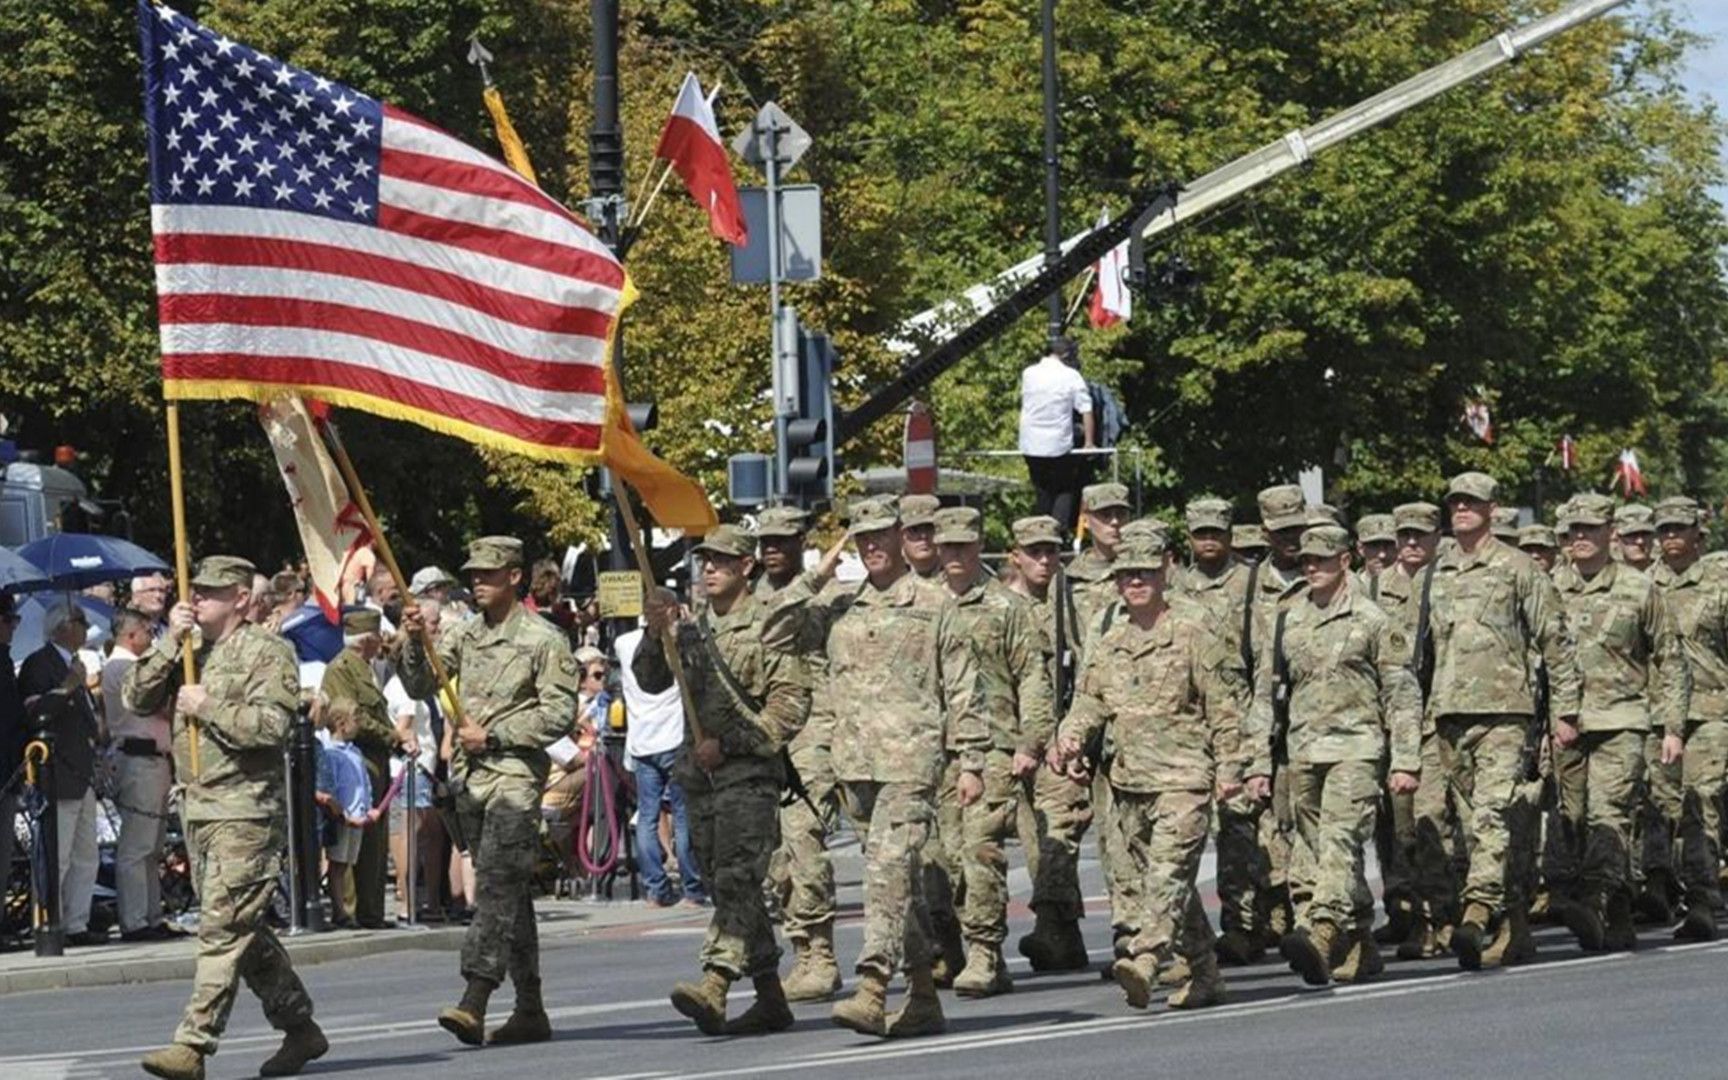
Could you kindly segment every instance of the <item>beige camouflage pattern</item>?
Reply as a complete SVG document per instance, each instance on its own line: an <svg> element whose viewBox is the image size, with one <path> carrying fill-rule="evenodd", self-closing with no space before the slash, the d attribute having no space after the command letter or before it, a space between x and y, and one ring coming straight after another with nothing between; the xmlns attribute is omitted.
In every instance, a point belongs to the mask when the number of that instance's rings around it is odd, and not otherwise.
<svg viewBox="0 0 1728 1080"><path fill-rule="evenodd" d="M1691 682L1685 750L1680 766L1680 810L1677 823L1680 851L1679 878L1690 902L1720 907L1722 900L1717 869L1720 863L1723 793L1728 781L1728 566L1701 559L1679 572L1660 562L1653 569L1652 578L1663 592L1683 646ZM1652 773L1651 820L1646 820L1646 833L1675 824L1658 783L1672 776L1672 767L1662 767L1658 760ZM1646 869L1650 868L1651 845L1646 844ZM1660 740L1651 739L1653 750Z"/></svg>
<svg viewBox="0 0 1728 1080"><path fill-rule="evenodd" d="M1584 732L1660 730L1680 736L1689 712L1690 682L1681 642L1664 596L1648 576L1624 564L1610 562L1588 581L1571 565L1558 569L1554 578L1576 646L1583 687L1578 726Z"/></svg>
<svg viewBox="0 0 1728 1080"><path fill-rule="evenodd" d="M1292 902L1296 924L1310 930L1321 921L1345 931L1373 926L1373 901L1364 873L1364 849L1371 836L1381 789L1382 767L1380 761L1360 758L1342 758L1334 760L1293 760L1290 766L1291 800L1299 838L1290 873Z"/></svg>

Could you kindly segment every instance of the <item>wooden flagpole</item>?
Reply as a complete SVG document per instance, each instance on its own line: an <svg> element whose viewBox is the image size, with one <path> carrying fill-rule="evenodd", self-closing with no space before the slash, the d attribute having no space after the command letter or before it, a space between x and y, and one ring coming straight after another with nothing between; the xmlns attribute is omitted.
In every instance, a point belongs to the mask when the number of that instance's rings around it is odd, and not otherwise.
<svg viewBox="0 0 1728 1080"><path fill-rule="evenodd" d="M640 576L645 596L648 590L655 588L652 566L633 507L629 487L614 469L612 476L616 503L624 519L625 529ZM696 743L705 741L694 698L684 671L677 643L675 625L669 625L663 629L661 637L662 648L679 690L682 704Z"/></svg>
<svg viewBox="0 0 1728 1080"><path fill-rule="evenodd" d="M184 499L178 405L173 400L166 403L166 419L170 477L172 521L174 536L178 602L189 604L191 600L189 558ZM189 763L194 780L200 775L200 732L196 718L187 716ZM198 678L192 640L189 634L181 647L184 685L196 685Z"/></svg>

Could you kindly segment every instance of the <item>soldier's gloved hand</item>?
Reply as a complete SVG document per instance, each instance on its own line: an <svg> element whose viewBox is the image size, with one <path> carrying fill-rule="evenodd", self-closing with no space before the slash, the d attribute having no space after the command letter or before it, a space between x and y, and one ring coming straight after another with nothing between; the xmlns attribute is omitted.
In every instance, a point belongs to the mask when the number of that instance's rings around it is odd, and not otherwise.
<svg viewBox="0 0 1728 1080"><path fill-rule="evenodd" d="M178 602L169 612L169 634L174 644L180 644L192 633L196 625L194 610L189 602Z"/></svg>
<svg viewBox="0 0 1728 1080"><path fill-rule="evenodd" d="M1662 765L1671 765L1680 761L1684 754L1684 740L1678 735L1664 735L1662 743L1660 760Z"/></svg>
<svg viewBox="0 0 1728 1080"><path fill-rule="evenodd" d="M1038 757L1024 751L1016 751L1013 756L1011 767L1011 775L1017 779L1023 779L1035 773L1039 763Z"/></svg>
<svg viewBox="0 0 1728 1080"><path fill-rule="evenodd" d="M957 798L960 806L967 807L978 801L983 795L983 783L981 775L975 772L964 771L958 774L956 785Z"/></svg>
<svg viewBox="0 0 1728 1080"><path fill-rule="evenodd" d="M1577 720L1575 715L1569 719L1562 717L1555 717L1552 724L1552 737L1557 748L1564 748L1569 747L1575 743L1579 736L1579 732L1573 721Z"/></svg>
<svg viewBox="0 0 1728 1080"><path fill-rule="evenodd" d="M714 738L707 738L696 744L693 755L698 766L705 772L712 772L718 769L724 763L726 756L718 740Z"/></svg>
<svg viewBox="0 0 1728 1080"><path fill-rule="evenodd" d="M1270 777L1263 775L1256 775L1246 778L1243 787L1253 798L1260 800L1270 799L1272 786Z"/></svg>
<svg viewBox="0 0 1728 1080"><path fill-rule="evenodd" d="M1409 772L1395 771L1390 774L1387 787L1390 793L1396 795L1404 795L1413 794L1418 790L1420 783L1418 776Z"/></svg>

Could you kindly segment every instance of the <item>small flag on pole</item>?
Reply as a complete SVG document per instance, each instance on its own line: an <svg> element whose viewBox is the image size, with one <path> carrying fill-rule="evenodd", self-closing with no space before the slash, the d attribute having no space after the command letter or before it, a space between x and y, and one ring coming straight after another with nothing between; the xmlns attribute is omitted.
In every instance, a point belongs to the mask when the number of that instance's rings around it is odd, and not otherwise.
<svg viewBox="0 0 1728 1080"><path fill-rule="evenodd" d="M693 73L687 73L655 150L655 157L668 161L684 182L692 197L709 215L711 233L735 246L744 246L747 240L746 224L724 145L721 141L711 104L703 94L699 81Z"/></svg>
<svg viewBox="0 0 1728 1080"><path fill-rule="evenodd" d="M1561 436L1556 445L1559 465L1563 471L1570 472L1576 469L1577 463L1577 452L1575 440L1568 434Z"/></svg>
<svg viewBox="0 0 1728 1080"><path fill-rule="evenodd" d="M1648 494L1635 450L1629 448L1621 450L1615 470L1615 480L1626 497Z"/></svg>
<svg viewBox="0 0 1728 1080"><path fill-rule="evenodd" d="M1492 445L1494 441L1494 432L1489 408L1485 400L1477 399L1466 402L1463 417L1464 423L1478 439L1487 444Z"/></svg>
<svg viewBox="0 0 1728 1080"><path fill-rule="evenodd" d="M355 559L371 545L373 537L316 428L325 410L318 402L311 408L298 396L284 394L260 405L259 413L287 489L310 572L312 597L332 625L339 620L343 579Z"/></svg>
<svg viewBox="0 0 1728 1080"><path fill-rule="evenodd" d="M1099 329L1127 322L1131 315L1132 302L1126 279L1129 266L1129 241L1124 240L1121 244L1105 253L1095 266L1096 285L1089 310L1089 321L1092 328ZM1109 222L1108 210L1100 214L1099 227Z"/></svg>

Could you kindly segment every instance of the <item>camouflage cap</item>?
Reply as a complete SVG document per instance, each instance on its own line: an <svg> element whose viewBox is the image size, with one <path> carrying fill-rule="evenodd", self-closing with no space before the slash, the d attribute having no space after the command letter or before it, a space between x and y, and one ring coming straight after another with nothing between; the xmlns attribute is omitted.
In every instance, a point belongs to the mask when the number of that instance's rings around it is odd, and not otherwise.
<svg viewBox="0 0 1728 1080"><path fill-rule="evenodd" d="M1614 516L1614 503L1611 497L1599 493L1587 492L1575 496L1570 502L1569 520L1572 525L1601 526L1611 524Z"/></svg>
<svg viewBox="0 0 1728 1080"><path fill-rule="evenodd" d="M1255 524L1235 525L1231 530L1231 547L1236 550L1263 550L1269 547L1269 543L1263 527Z"/></svg>
<svg viewBox="0 0 1728 1080"><path fill-rule="evenodd" d="M897 509L890 500L880 497L864 499L851 506L848 535L855 537L865 533L883 530L898 526L900 522Z"/></svg>
<svg viewBox="0 0 1728 1080"><path fill-rule="evenodd" d="M1286 484L1269 487L1259 492L1257 500L1262 526L1269 531L1308 526L1308 518L1305 499L1299 486Z"/></svg>
<svg viewBox="0 0 1728 1080"><path fill-rule="evenodd" d="M1653 516L1654 524L1658 527L1675 525L1685 527L1698 526L1701 522L1701 510L1698 503L1687 495L1665 497L1654 506Z"/></svg>
<svg viewBox="0 0 1728 1080"><path fill-rule="evenodd" d="M1446 499L1458 496L1489 502L1496 500L1498 491L1497 482L1491 477L1484 473L1476 471L1468 471L1456 475L1450 479L1446 492Z"/></svg>
<svg viewBox="0 0 1728 1080"><path fill-rule="evenodd" d="M1350 549L1350 537L1348 532L1341 527L1331 524L1312 526L1302 534L1299 554L1303 556L1312 556L1324 558L1333 557L1347 553Z"/></svg>
<svg viewBox="0 0 1728 1080"><path fill-rule="evenodd" d="M900 497L897 504L897 509L901 526L907 528L935 524L937 512L941 509L941 502L935 495L917 494L908 494Z"/></svg>
<svg viewBox="0 0 1728 1080"><path fill-rule="evenodd" d="M799 507L782 506L766 508L758 514L756 532L757 538L776 537L795 537L803 535L808 529L809 514Z"/></svg>
<svg viewBox="0 0 1728 1080"><path fill-rule="evenodd" d="M200 560L190 583L194 587L214 589L236 586L250 587L257 570L253 563L241 557L222 555L212 555Z"/></svg>
<svg viewBox="0 0 1728 1080"><path fill-rule="evenodd" d="M1496 507L1491 516L1491 533L1498 538L1512 543L1516 542L1519 529L1519 512L1514 507Z"/></svg>
<svg viewBox="0 0 1728 1080"><path fill-rule="evenodd" d="M354 607L343 611L341 615L341 626L344 634L355 636L380 632L382 627L382 616L378 610L366 607Z"/></svg>
<svg viewBox="0 0 1728 1080"><path fill-rule="evenodd" d="M1060 526L1056 519L1047 515L1037 515L1020 518L1014 521L1011 527L1015 546L1022 549L1041 544L1051 544L1060 545L1062 541Z"/></svg>
<svg viewBox="0 0 1728 1080"><path fill-rule="evenodd" d="M1128 488L1121 483L1107 482L1086 486L1082 491L1082 508L1087 511L1097 511L1113 508L1130 508Z"/></svg>
<svg viewBox="0 0 1728 1080"><path fill-rule="evenodd" d="M1539 524L1534 524L1520 529L1517 536L1517 545L1521 548L1558 548L1558 540L1553 529L1545 525Z"/></svg>
<svg viewBox="0 0 1728 1080"><path fill-rule="evenodd" d="M1158 535L1144 535L1135 538L1131 543L1126 541L1118 549L1116 558L1111 565L1112 572L1118 575L1128 571L1154 571L1162 569L1165 565L1166 544Z"/></svg>
<svg viewBox="0 0 1728 1080"><path fill-rule="evenodd" d="M1185 508L1185 517L1186 527L1189 533L1208 529L1228 532L1232 527L1233 511L1230 503L1224 499L1213 497L1203 497L1189 501Z"/></svg>
<svg viewBox="0 0 1728 1080"><path fill-rule="evenodd" d="M1358 520L1356 530L1358 538L1362 543L1396 542L1396 525L1393 515L1382 513L1366 514Z"/></svg>
<svg viewBox="0 0 1728 1080"><path fill-rule="evenodd" d="M1401 532L1407 530L1431 533L1440 532L1442 512L1441 508L1429 502L1418 501L1402 504L1394 508L1393 515L1396 530Z"/></svg>
<svg viewBox="0 0 1728 1080"><path fill-rule="evenodd" d="M463 572L521 567L524 563L522 542L516 538L505 536L485 536L472 541L468 548L468 558L461 568Z"/></svg>
<svg viewBox="0 0 1728 1080"><path fill-rule="evenodd" d="M1647 505L1636 503L1629 503L1619 507L1614 514L1614 524L1621 535L1641 533L1653 533L1656 527L1652 509Z"/></svg>
<svg viewBox="0 0 1728 1080"><path fill-rule="evenodd" d="M977 509L969 507L952 507L939 510L935 516L935 541L940 544L967 544L980 542L982 537L982 515Z"/></svg>
<svg viewBox="0 0 1728 1080"><path fill-rule="evenodd" d="M1556 528L1559 533L1564 533L1569 529L1573 519L1573 513L1574 499L1569 498L1560 504L1556 509Z"/></svg>
<svg viewBox="0 0 1728 1080"><path fill-rule="evenodd" d="M1307 523L1309 527L1331 524L1348 530L1348 524L1343 514L1338 508L1322 503L1309 507L1307 513Z"/></svg>
<svg viewBox="0 0 1728 1080"><path fill-rule="evenodd" d="M1163 547L1168 547L1169 539L1169 527L1160 519L1152 517L1143 517L1127 523L1122 527L1119 540L1123 543L1154 539Z"/></svg>
<svg viewBox="0 0 1728 1080"><path fill-rule="evenodd" d="M754 556L756 548L755 536L742 525L728 523L718 525L709 530L692 550L698 553L706 553L734 557Z"/></svg>

